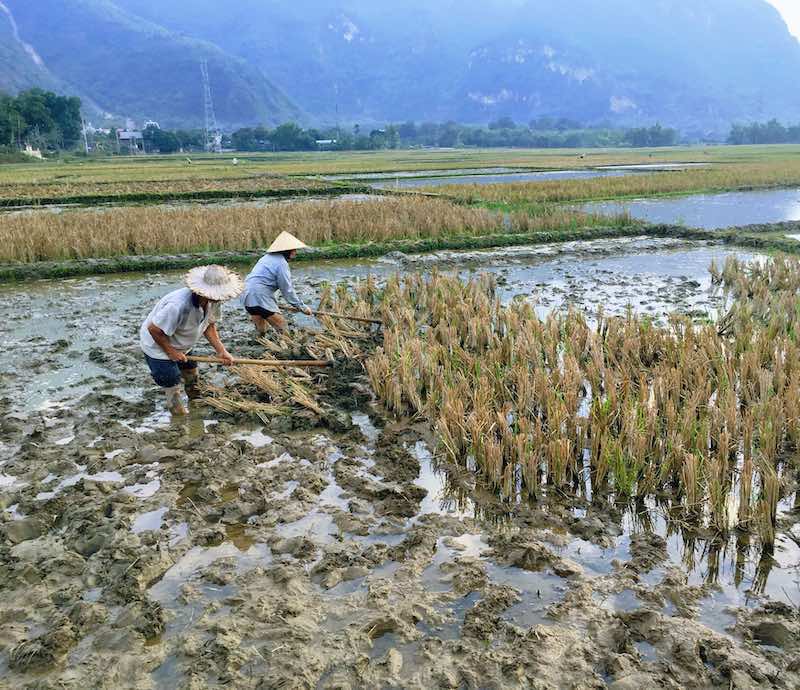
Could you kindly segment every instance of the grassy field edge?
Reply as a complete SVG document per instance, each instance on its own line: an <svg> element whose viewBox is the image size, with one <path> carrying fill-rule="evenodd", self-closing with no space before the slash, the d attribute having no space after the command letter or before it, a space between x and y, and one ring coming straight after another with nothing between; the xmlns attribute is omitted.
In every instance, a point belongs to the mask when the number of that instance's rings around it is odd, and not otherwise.
<svg viewBox="0 0 800 690"><path fill-rule="evenodd" d="M440 250L489 249L516 246L646 236L657 238L669 237L697 241L711 241L770 252L775 251L800 255L800 243L783 235L791 230L800 231L800 223L776 223L714 231L689 228L677 225L653 225L605 226L535 232L480 235L457 235L422 239L361 243L340 243L303 250L295 260L301 262L313 261L375 258L394 252L417 254ZM219 263L238 266L253 264L262 254L262 250L247 250L155 255L127 256L61 261L51 261L22 264L0 264L0 283L22 282L28 280L62 278L120 273L186 269L209 263Z"/></svg>

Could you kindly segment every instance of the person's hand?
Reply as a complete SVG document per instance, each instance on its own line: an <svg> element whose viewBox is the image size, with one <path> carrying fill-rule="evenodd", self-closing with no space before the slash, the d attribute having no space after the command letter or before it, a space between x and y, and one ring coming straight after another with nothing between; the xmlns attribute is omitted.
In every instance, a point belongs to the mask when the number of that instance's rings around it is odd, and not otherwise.
<svg viewBox="0 0 800 690"><path fill-rule="evenodd" d="M230 366L234 364L233 358L230 354L226 349L222 349L217 353L219 357L222 361L222 364L226 366Z"/></svg>
<svg viewBox="0 0 800 690"><path fill-rule="evenodd" d="M186 354L180 351L175 349L170 349L172 350L167 353L171 361L184 363L188 361Z"/></svg>
<svg viewBox="0 0 800 690"><path fill-rule="evenodd" d="M310 316L313 315L313 310L309 307L306 306L301 310L302 312L303 313Z"/></svg>

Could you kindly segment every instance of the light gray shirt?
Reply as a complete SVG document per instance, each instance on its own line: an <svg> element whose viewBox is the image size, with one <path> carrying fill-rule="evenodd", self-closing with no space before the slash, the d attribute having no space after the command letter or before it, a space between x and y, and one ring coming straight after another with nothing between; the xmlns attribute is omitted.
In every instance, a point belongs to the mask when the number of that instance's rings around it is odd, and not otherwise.
<svg viewBox="0 0 800 690"><path fill-rule="evenodd" d="M143 352L154 359L169 359L168 355L154 340L148 329L151 324L162 330L168 338L170 345L177 350L186 353L192 349L208 327L219 319L220 311L220 303L208 303L205 312L199 305L197 299L189 288L180 288L164 296L155 306L143 323L140 329L140 345Z"/></svg>
<svg viewBox="0 0 800 690"><path fill-rule="evenodd" d="M260 307L268 311L278 313L279 309L275 300L275 292L279 289L288 303L299 309L306 309L305 305L295 292L287 259L281 253L268 253L259 260L245 279L245 288L243 296L243 302L245 307Z"/></svg>

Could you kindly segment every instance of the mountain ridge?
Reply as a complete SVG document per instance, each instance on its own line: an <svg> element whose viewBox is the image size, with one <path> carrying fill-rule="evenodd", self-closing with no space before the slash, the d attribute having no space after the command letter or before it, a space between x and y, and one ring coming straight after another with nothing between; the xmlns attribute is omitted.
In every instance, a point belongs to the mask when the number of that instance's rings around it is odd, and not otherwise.
<svg viewBox="0 0 800 690"><path fill-rule="evenodd" d="M256 122L276 123L289 119L305 119L302 111L257 69L208 41L178 34L164 27L130 13L109 0L41 0L35 7L23 0L3 0L4 6L17 26L21 40L30 43L40 58L58 77L63 91L67 85L97 104L105 112L137 119L156 119L166 126L202 126L204 117L202 84L199 65L202 60L207 60L219 121L229 127Z"/></svg>
<svg viewBox="0 0 800 690"><path fill-rule="evenodd" d="M131 24L129 35L151 34L161 62L179 65L170 71L187 77L193 69L178 53L215 55L211 84L221 105L218 119L226 126L275 123L279 117L324 123L421 120L483 123L506 115L522 123L541 116L566 117L589 124L638 125L659 121L691 132L726 131L731 122L770 118L800 119L800 95L788 87L800 72L800 43L792 37L777 10L764 0L657 0L646 4L609 0L601 5L591 0L409 0L401 5L386 5L367 0L229 0L222 12L216 0L42 0L34 10L26 0L3 0L17 16L23 41L29 41L57 77L91 94L102 106L130 112L138 103L131 97L97 98L85 76L91 67L75 70L70 57L80 43L69 23L80 22L90 8ZM171 121L190 117L202 107L198 76L191 98L184 92L187 86L160 79L150 89L180 100ZM65 30L38 18L46 6L70 7L72 13L55 10ZM147 96L146 106L154 118L169 99ZM105 61L122 60L125 69L131 63L123 56L105 55ZM59 45L66 44L71 52L65 56Z"/></svg>

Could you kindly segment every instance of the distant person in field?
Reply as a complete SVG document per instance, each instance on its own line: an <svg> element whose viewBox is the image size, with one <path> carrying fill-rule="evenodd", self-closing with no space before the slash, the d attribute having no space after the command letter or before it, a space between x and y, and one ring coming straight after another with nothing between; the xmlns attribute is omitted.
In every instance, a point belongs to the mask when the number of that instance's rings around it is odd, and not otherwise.
<svg viewBox="0 0 800 690"><path fill-rule="evenodd" d="M244 306L259 334L265 334L270 326L279 331L283 331L287 324L285 317L281 314L275 299L275 293L279 290L290 305L309 316L313 312L297 295L294 289L288 262L296 256L298 250L308 246L288 232L282 232L271 245L264 256L260 259L246 278L243 299Z"/></svg>
<svg viewBox="0 0 800 690"><path fill-rule="evenodd" d="M182 387L190 399L199 397L197 363L188 361L187 356L203 335L225 365L232 365L233 359L220 339L217 329L221 302L238 296L243 290L242 280L237 274L221 266L209 265L190 270L185 277L186 286L169 293L158 302L142 324L140 331L140 345L155 383L165 390L168 410L174 415L184 415L188 412L184 405L181 392Z"/></svg>

